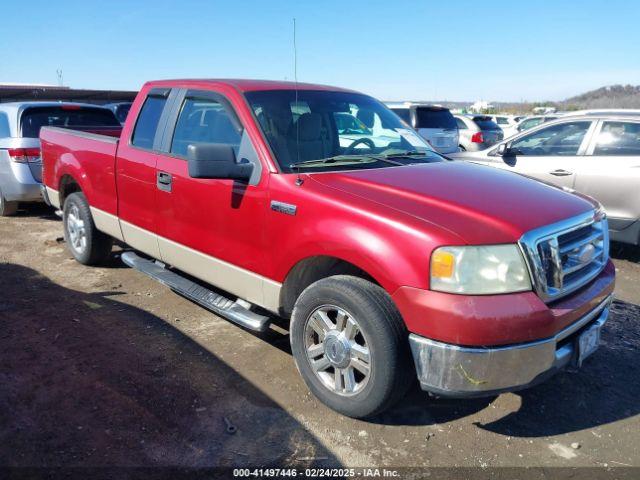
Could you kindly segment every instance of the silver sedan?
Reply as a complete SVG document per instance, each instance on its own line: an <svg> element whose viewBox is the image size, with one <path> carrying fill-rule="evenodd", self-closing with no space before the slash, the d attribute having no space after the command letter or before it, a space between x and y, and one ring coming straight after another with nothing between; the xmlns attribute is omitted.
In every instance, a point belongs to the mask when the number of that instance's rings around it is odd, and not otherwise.
<svg viewBox="0 0 640 480"><path fill-rule="evenodd" d="M535 127L480 151L449 154L451 158L479 163L511 171L563 187L569 188L593 197L602 203L608 214L611 239L640 246L640 115L605 115L568 116Z"/></svg>

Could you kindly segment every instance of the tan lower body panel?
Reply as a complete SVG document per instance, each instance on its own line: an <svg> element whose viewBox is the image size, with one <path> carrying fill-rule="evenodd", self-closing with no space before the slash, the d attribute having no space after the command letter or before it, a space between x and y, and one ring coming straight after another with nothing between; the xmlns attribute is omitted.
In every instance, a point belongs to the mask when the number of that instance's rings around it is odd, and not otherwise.
<svg viewBox="0 0 640 480"><path fill-rule="evenodd" d="M279 301L282 284L256 274L161 237L158 237L162 261L175 267L201 280L218 287L254 304L258 305L277 314L279 307Z"/></svg>
<svg viewBox="0 0 640 480"><path fill-rule="evenodd" d="M59 192L47 186L45 186L47 194L49 201L53 207L59 209L61 208L60 201Z"/></svg>
<svg viewBox="0 0 640 480"><path fill-rule="evenodd" d="M132 247L145 253L157 259L161 259L157 235L127 222L120 220L120 225L124 242Z"/></svg>
<svg viewBox="0 0 640 480"><path fill-rule="evenodd" d="M96 228L101 231L121 241L124 241L124 239L120 225L119 219L115 216L94 207L90 207L91 212Z"/></svg>
<svg viewBox="0 0 640 480"><path fill-rule="evenodd" d="M274 313L278 313L280 302L280 295L282 284L252 272L207 255L162 237L124 221L119 220L123 241L132 247L145 253L193 276L249 302L262 307Z"/></svg>

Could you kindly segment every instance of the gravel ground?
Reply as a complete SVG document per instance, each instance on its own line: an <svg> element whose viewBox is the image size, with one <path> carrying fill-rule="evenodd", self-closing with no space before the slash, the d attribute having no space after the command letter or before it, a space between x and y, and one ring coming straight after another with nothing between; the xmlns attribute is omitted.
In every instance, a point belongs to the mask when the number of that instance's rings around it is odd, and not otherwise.
<svg viewBox="0 0 640 480"><path fill-rule="evenodd" d="M610 467L640 466L640 328L640 249L616 246L612 250L618 272L617 297L599 349L578 373L563 373L528 391L473 401L435 400L416 390L387 414L367 421L351 420L329 410L312 397L296 371L289 349L286 329L277 327L263 335L253 334L217 317L121 263L116 252L104 268L87 268L73 261L62 240L61 222L44 207L33 207L12 218L0 218L0 466L159 466L328 465L394 467L409 466L519 466ZM237 427L235 435L226 432L225 417Z"/></svg>

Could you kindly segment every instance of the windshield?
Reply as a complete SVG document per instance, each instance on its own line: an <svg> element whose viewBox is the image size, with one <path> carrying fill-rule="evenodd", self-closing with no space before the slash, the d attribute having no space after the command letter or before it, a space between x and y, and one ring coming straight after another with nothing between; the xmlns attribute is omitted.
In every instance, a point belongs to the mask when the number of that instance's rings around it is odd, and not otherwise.
<svg viewBox="0 0 640 480"><path fill-rule="evenodd" d="M299 168L310 169L314 171L362 168L375 168L442 160L414 131L401 122L399 118L378 101L365 95L345 92L306 90L249 91L245 95L283 172L291 172ZM393 162L387 161L385 157L393 157Z"/></svg>
<svg viewBox="0 0 640 480"><path fill-rule="evenodd" d="M22 136L28 138L38 138L41 127L45 126L68 127L74 127L109 126L120 127L120 124L111 110L104 108L98 108L70 105L63 105L52 107L30 107L23 112L21 118L21 124Z"/></svg>

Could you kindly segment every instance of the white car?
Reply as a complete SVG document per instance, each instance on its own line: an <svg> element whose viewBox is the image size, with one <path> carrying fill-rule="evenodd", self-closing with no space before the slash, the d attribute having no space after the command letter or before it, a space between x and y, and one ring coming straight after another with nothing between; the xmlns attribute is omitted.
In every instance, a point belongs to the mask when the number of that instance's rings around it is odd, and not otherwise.
<svg viewBox="0 0 640 480"><path fill-rule="evenodd" d="M408 125L414 128L437 152L445 154L459 152L459 133L456 121L449 109L438 105L420 104L409 102L394 103L390 102L385 104L404 121Z"/></svg>
<svg viewBox="0 0 640 480"><path fill-rule="evenodd" d="M518 123L513 115L500 114L496 115L490 115L490 117L503 131L507 128L513 127Z"/></svg>
<svg viewBox="0 0 640 480"><path fill-rule="evenodd" d="M553 114L555 115L546 115L530 116L525 118L516 124L508 127L505 130L503 127L504 138L508 138L519 133L537 126L541 124L549 121L558 119L559 115Z"/></svg>

